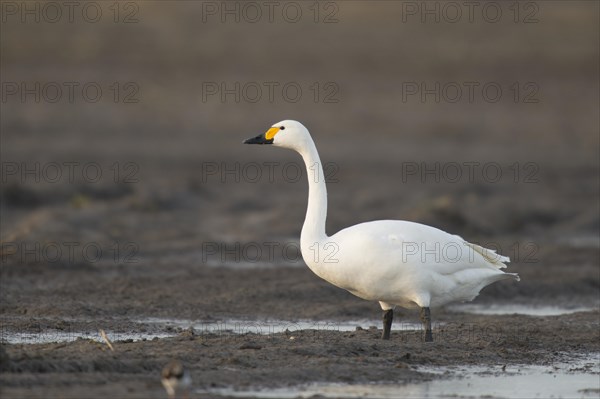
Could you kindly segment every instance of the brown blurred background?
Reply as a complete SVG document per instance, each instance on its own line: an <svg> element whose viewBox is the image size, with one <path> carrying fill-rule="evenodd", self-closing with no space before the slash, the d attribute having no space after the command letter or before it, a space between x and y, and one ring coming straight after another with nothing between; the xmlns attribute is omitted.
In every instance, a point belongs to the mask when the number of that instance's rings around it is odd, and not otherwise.
<svg viewBox="0 0 600 399"><path fill-rule="evenodd" d="M317 381L379 383L430 380L437 365L457 367L478 364L476 374L511 375L525 364L549 364L578 359L562 371L578 379L583 359L598 353L597 317L600 304L599 113L599 5L598 1L468 2L336 1L255 2L145 1L46 2L0 1L0 126L1 130L0 237L0 386L9 397L165 397L158 379L163 365L177 357L189 368L197 388L295 385ZM381 313L377 303L364 301L315 277L296 252L307 201L306 173L299 155L281 149L241 145L244 139L258 135L282 119L298 119L310 129L329 177L328 233L372 219L405 219L434 225L512 257L509 272L519 272L521 282L504 281L485 288L474 305L569 311L597 309L593 312L556 316L466 314L451 308L434 310L436 346L424 345L413 331L395 331L389 346L376 339L379 333L368 328ZM360 322L365 329L314 335L310 330L268 336L204 334L192 322L231 323L241 319L260 326L263 319L286 326L296 320ZM500 333L454 341L443 336L443 324ZM417 321L416 312L397 310L394 328ZM115 352L91 340L102 328L115 343ZM69 333L74 342L44 344L44 335ZM148 321L155 318L183 320L186 330ZM123 341L124 334L173 337ZM578 396L597 393L597 388L576 391ZM464 391L473 396L471 380L466 379ZM414 365L426 365L426 377L416 371ZM5 344L23 335L27 343Z"/></svg>
<svg viewBox="0 0 600 399"><path fill-rule="evenodd" d="M430 223L479 242L504 240L506 254L510 245L535 243L538 248L566 245L598 248L599 63L598 3L587 1L541 1L529 3L483 2L470 15L463 6L460 17L443 2L342 1L281 3L271 11L263 3L224 2L101 2L76 7L70 22L67 7L61 6L62 17L56 22L56 10L43 3L3 3L1 51L2 109L2 154L1 232L4 242L69 240L138 243L140 259L151 263L162 259L201 264L200 254L202 242L257 242L298 239L306 204L305 174L297 183L284 174L287 163L303 166L297 155L279 149L243 146L241 140L264 132L271 124L287 118L302 121L312 133L324 162L331 162L334 181L329 183L329 233L358 222L380 218L406 219ZM464 166L458 179L439 171L422 177L423 169L437 167L454 163ZM482 165L501 166L502 178L492 183L483 177ZM88 164L100 165L102 176L97 182L81 176ZM502 96L494 103L481 90L486 84L502 88ZM438 95L406 92L417 87L434 88L439 83ZM62 164L61 177L52 183L53 163ZM277 162L273 182L263 162ZM464 162L479 162L471 180ZM248 162L259 163L260 179L248 168ZM65 162L77 163L71 181ZM239 82L238 94L223 94L220 87L234 89ZM456 86L462 88L462 98L453 102ZM91 101L97 86L103 91L97 102ZM475 85L473 99L468 100L468 84ZM74 85L74 99L68 99L68 84ZM62 95L55 101L55 85L62 87ZM24 12L22 4L29 4L34 14ZM292 102L297 86L303 92ZM418 174L405 174L416 165ZM268 85L275 87L270 100Z"/></svg>

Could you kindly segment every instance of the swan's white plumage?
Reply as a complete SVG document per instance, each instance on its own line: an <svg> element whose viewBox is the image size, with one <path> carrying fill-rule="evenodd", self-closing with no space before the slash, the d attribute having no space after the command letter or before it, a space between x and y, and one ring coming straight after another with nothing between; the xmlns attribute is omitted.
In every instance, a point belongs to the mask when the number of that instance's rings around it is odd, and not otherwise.
<svg viewBox="0 0 600 399"><path fill-rule="evenodd" d="M327 238L323 245L330 244L330 249L321 252L330 255L329 259L317 259L313 256L304 256L308 266L319 276L339 287L345 289L362 298L405 307L436 307L452 302L471 301L483 287L501 279L519 277L501 271L508 258L499 256L492 251L466 242L460 237L426 225L405 221L384 220L359 224L345 229Z"/></svg>
<svg viewBox="0 0 600 399"><path fill-rule="evenodd" d="M519 280L518 274L501 272L509 258L497 254L493 251L465 241L460 237L429 226L407 221L385 220L362 223L346 228L331 236L325 234L325 222L327 211L327 199L324 175L315 145L307 129L300 122L286 120L276 124L269 130L273 145L292 149L300 153L306 165L309 179L309 196L307 212L301 236L301 250L305 261L311 270L323 279L364 299L378 301L384 310L390 309L397 305L404 307L434 307L453 302L469 301L475 298L482 288L496 281L508 278ZM247 142L266 143L264 138L258 137Z"/></svg>

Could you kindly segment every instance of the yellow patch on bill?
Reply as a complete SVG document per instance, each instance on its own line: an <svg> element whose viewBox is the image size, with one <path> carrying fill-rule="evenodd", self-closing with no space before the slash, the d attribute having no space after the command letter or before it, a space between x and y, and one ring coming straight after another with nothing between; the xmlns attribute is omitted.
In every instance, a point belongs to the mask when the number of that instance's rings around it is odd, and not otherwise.
<svg viewBox="0 0 600 399"><path fill-rule="evenodd" d="M270 140L274 138L275 135L279 132L280 128L278 127L271 127L265 134L265 138L266 140Z"/></svg>

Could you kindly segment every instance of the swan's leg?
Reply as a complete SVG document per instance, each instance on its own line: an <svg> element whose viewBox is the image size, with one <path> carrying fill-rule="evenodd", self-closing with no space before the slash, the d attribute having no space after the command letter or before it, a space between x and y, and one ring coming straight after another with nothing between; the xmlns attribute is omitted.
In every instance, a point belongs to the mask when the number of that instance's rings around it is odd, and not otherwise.
<svg viewBox="0 0 600 399"><path fill-rule="evenodd" d="M384 311L383 320L383 328L382 339L387 340L389 340L390 336L390 334L393 318L393 309L389 309Z"/></svg>
<svg viewBox="0 0 600 399"><path fill-rule="evenodd" d="M433 342L431 323L430 307L422 307L420 310L420 314L421 320L425 329L425 342Z"/></svg>

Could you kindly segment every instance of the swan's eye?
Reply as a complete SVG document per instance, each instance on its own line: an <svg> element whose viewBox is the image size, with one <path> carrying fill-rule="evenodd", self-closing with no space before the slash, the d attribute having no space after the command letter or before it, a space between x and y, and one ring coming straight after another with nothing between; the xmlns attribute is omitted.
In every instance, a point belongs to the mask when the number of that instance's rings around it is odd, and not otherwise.
<svg viewBox="0 0 600 399"><path fill-rule="evenodd" d="M285 126L281 126L280 129L281 130L285 130Z"/></svg>

